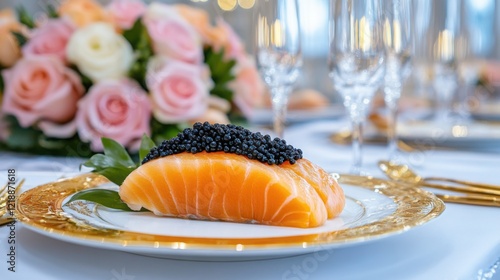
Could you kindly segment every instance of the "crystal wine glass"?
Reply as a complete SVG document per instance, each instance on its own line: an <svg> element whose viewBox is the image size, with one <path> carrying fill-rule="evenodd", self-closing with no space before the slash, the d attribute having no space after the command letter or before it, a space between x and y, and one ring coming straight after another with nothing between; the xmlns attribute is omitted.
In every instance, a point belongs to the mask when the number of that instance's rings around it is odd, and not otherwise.
<svg viewBox="0 0 500 280"><path fill-rule="evenodd" d="M298 13L298 6L296 0L261 0L256 2L255 13L256 27L255 31L256 35L256 51L257 65L260 73L268 87L271 93L273 112L273 126L275 134L282 139L285 123L289 96L299 75L302 64L299 18Z"/></svg>
<svg viewBox="0 0 500 280"><path fill-rule="evenodd" d="M383 2L384 4L383 14L384 26L383 32L386 51L386 70L384 80L384 99L388 110L387 121L388 151L390 160L395 158L398 149L396 129L397 125L397 118L398 102L400 98L403 84L410 72L410 62L413 46L412 37L413 39L412 31L413 27L412 20L412 0L387 0Z"/></svg>
<svg viewBox="0 0 500 280"><path fill-rule="evenodd" d="M343 103L349 114L352 125L352 143L353 163L351 169L352 173L360 173L362 162L361 150L362 146L362 126L365 121L375 91L379 88L384 78L385 66L385 52L383 38L380 1L375 0L336 0L332 2L330 13L330 35L329 68L335 90L343 96Z"/></svg>
<svg viewBox="0 0 500 280"><path fill-rule="evenodd" d="M425 44L431 48L433 62L434 78L433 85L437 96L436 97L437 104L435 118L437 124L446 127L453 125L453 100L456 96L458 85L458 65L464 53L464 49L465 45L462 36L462 16L461 1L432 1L431 10L431 22L429 26L428 37L429 43Z"/></svg>

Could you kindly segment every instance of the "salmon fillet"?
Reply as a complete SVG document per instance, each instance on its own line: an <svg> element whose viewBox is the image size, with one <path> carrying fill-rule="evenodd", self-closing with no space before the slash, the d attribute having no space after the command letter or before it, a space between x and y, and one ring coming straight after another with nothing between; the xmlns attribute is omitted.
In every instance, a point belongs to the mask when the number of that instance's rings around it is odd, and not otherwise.
<svg viewBox="0 0 500 280"><path fill-rule="evenodd" d="M121 198L132 210L139 210L142 206L157 215L204 220L213 220L306 228L323 225L327 219L339 215L344 206L345 200L343 192L337 182L322 169L306 159L300 159L294 164L271 165L248 159L243 156L224 152L202 152L194 154L185 152L148 161L132 172L124 181L119 192Z"/></svg>

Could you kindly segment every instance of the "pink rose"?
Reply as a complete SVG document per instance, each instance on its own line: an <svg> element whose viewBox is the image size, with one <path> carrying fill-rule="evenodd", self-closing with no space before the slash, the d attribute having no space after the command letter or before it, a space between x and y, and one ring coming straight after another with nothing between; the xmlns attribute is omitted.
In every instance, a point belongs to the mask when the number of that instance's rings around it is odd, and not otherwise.
<svg viewBox="0 0 500 280"><path fill-rule="evenodd" d="M107 11L113 19L117 26L122 29L130 29L138 18L143 15L146 10L146 5L142 1L138 0L113 0L107 7Z"/></svg>
<svg viewBox="0 0 500 280"><path fill-rule="evenodd" d="M207 78L206 68L176 60L167 60L161 68L157 65L149 66L147 77L147 85L150 90L153 103L153 112L156 119L164 123L175 123L197 118L205 112L208 106L209 91L211 86Z"/></svg>
<svg viewBox="0 0 500 280"><path fill-rule="evenodd" d="M149 125L151 113L151 105L146 93L145 93L134 80L111 80L103 81L93 85L85 97L80 100L78 104L78 112L76 118L76 124L78 133L81 140L90 142L92 151L102 151L103 149L100 137L107 137L112 139L134 151L138 150L140 144L140 140L143 134L150 134L150 129Z"/></svg>
<svg viewBox="0 0 500 280"><path fill-rule="evenodd" d="M146 18L144 22L152 41L155 53L167 56L171 58L181 60L190 63L198 64L202 62L203 56L202 44L201 39L196 30L183 19L180 17L169 17L171 18L157 19L152 19Z"/></svg>
<svg viewBox="0 0 500 280"><path fill-rule="evenodd" d="M75 28L71 21L65 18L59 19L51 19L41 26L35 29L29 41L23 46L22 51L24 56L33 55L55 55L63 61L66 61L66 47L69 39L75 30Z"/></svg>
<svg viewBox="0 0 500 280"><path fill-rule="evenodd" d="M73 119L77 108L77 102L84 92L79 76L72 70L64 66L62 62L49 56L31 56L21 59L13 68L3 71L3 76L5 84L4 100L2 106L2 112L6 114L10 114L16 117L22 127L28 127L39 121L50 123L53 129L57 129L59 125L67 122ZM47 135L53 134L52 131L46 131L41 127ZM66 136L72 136L71 131L68 131Z"/></svg>
<svg viewBox="0 0 500 280"><path fill-rule="evenodd" d="M233 101L236 105L246 117L250 117L254 108L262 104L265 87L263 82L256 68L254 61L250 57L245 57L245 59L241 59L237 65L235 70L236 74L236 79L230 82L229 87L233 92Z"/></svg>

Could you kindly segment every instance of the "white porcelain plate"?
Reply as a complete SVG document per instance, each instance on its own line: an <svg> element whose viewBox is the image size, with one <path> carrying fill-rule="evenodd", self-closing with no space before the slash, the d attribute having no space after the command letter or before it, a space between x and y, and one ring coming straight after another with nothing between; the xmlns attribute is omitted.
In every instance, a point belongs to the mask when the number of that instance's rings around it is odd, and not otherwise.
<svg viewBox="0 0 500 280"><path fill-rule="evenodd" d="M148 212L124 212L111 209L85 201L67 202L74 193L90 188L101 188L118 189L103 177L92 174L84 174L50 183L28 190L19 196L15 217L30 229L53 238L82 245L129 252L144 255L167 258L211 261L265 259L297 255L361 243L400 233L437 217L444 209L444 204L431 193L419 189L403 187L387 181L366 177L347 175L340 176L338 180L344 190L347 199L345 208L339 217L327 221L323 226L308 229L222 222L202 221L160 217Z"/></svg>

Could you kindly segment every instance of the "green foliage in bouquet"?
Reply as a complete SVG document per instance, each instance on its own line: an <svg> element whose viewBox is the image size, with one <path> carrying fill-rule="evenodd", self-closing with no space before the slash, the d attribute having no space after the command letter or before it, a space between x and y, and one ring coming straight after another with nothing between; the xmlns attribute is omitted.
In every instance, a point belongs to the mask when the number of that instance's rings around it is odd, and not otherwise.
<svg viewBox="0 0 500 280"><path fill-rule="evenodd" d="M81 142L77 135L75 135L69 138L55 138L44 135L43 132L33 127L29 127L25 128L21 127L16 118L12 116L7 116L6 121L11 129L11 132L5 143L0 142L0 150L10 150L42 155L66 156L77 157L88 157L93 154L88 143Z"/></svg>
<svg viewBox="0 0 500 280"><path fill-rule="evenodd" d="M233 75L231 70L235 66L236 62L235 60L224 61L224 49L222 49L218 52L215 52L212 48L208 47L209 48L205 48L204 53L205 62L210 69L211 73L211 77L215 84L214 88L210 92L211 94L222 98L227 100L231 102L233 97L233 92L227 87L228 83L235 79L234 75Z"/></svg>
<svg viewBox="0 0 500 280"><path fill-rule="evenodd" d="M148 90L145 79L146 77L147 67L149 58L153 55L153 51L147 30L139 18L134 24L132 28L128 30L124 31L123 36L131 45L136 52L137 57L129 72L129 76L135 80L141 85L143 89Z"/></svg>
<svg viewBox="0 0 500 280"><path fill-rule="evenodd" d="M19 20L19 21L27 27L31 29L35 28L36 26L36 24L34 20L31 16L23 6L20 6L16 9Z"/></svg>

